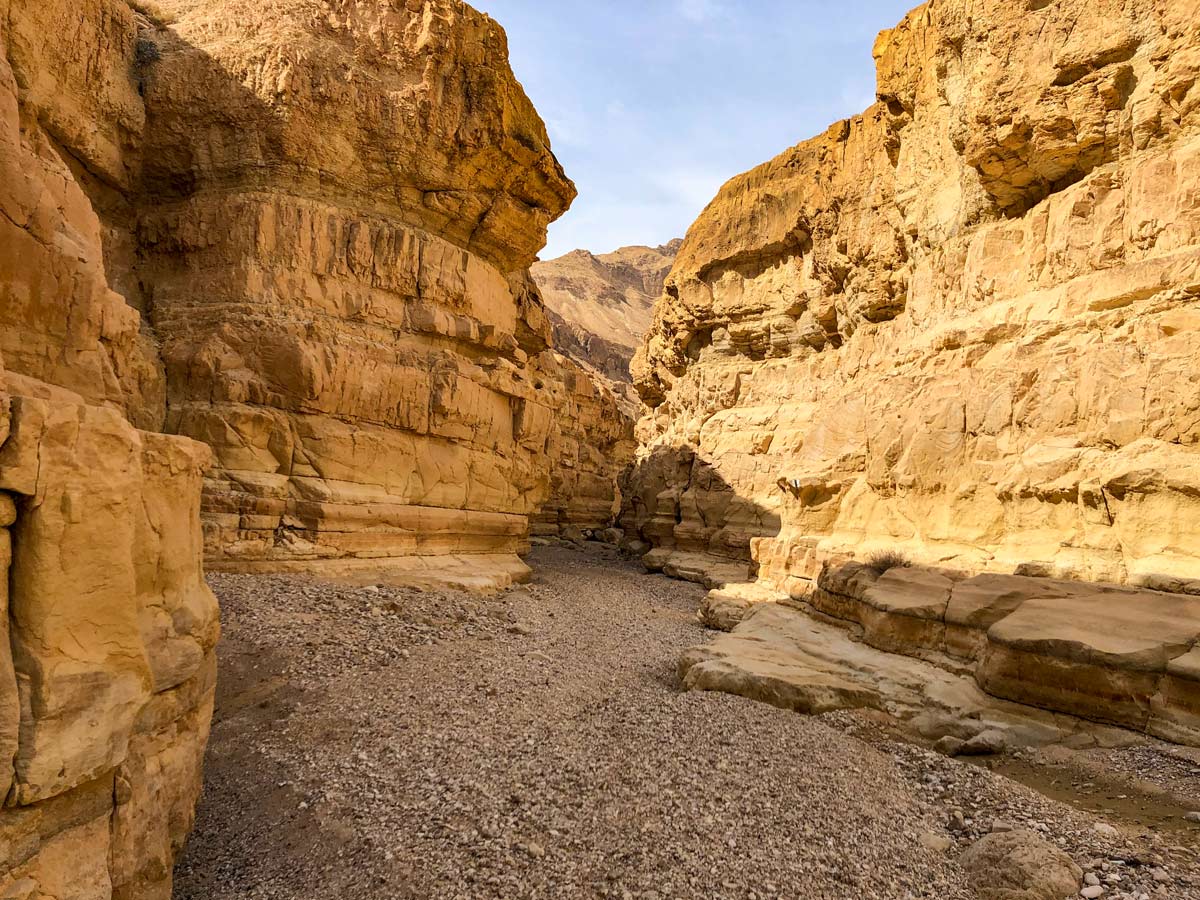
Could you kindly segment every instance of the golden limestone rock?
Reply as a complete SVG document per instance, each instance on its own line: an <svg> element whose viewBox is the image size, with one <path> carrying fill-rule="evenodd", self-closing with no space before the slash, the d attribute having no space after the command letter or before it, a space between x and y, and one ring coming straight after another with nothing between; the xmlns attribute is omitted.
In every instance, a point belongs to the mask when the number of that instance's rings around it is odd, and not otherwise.
<svg viewBox="0 0 1200 900"><path fill-rule="evenodd" d="M561 427L552 438L551 496L533 522L534 535L567 537L574 540L603 534L605 540L620 540L622 535L609 529L621 506L619 483L635 454L634 422L645 411L630 380L629 363L649 324L652 309L681 241L674 241L657 248L630 246L599 257L581 249L552 260L535 262L530 271L543 295L557 353L538 365L563 370L551 379L562 398L554 401Z"/></svg>
<svg viewBox="0 0 1200 900"><path fill-rule="evenodd" d="M548 473L550 496L530 522L533 536L577 538L609 530L621 509L621 492L619 484L636 452L633 417L626 413L604 377L555 351L546 351L535 360L535 386L543 402L551 407L554 423L547 448L552 467Z"/></svg>
<svg viewBox="0 0 1200 900"><path fill-rule="evenodd" d="M622 400L622 409L635 419L644 412L631 382L630 363L650 324L654 303L661 294L682 240L675 240L659 247L629 246L600 256L580 249L555 259L535 263L530 271L541 290L553 329L556 349L595 374Z"/></svg>
<svg viewBox="0 0 1200 900"><path fill-rule="evenodd" d="M887 651L940 656L967 657L989 693L1196 741L1200 680L1193 662L1200 624L1200 299L1200 12L1191 0L1012 2L937 0L917 9L875 44L879 101L866 112L728 182L689 231L633 366L637 388L652 410L638 425L643 447L621 520L627 531L657 547L646 563L717 587L702 613L710 623L730 628L757 603L810 598L823 564L889 551L927 568L1108 583L1071 600L1058 586L1045 597L1007 604L1004 585L972 587L999 614L978 632L955 625L938 577L887 585L840 613ZM775 612L752 627L795 643ZM731 561L748 566L756 583L727 574ZM714 646L728 669L738 642Z"/></svg>
<svg viewBox="0 0 1200 900"><path fill-rule="evenodd" d="M583 370L550 350L551 329L528 268L574 191L549 150L543 125L508 68L504 34L495 23L456 0L409 2L181 0L0 0L0 802L0 897L45 900L168 900L174 859L191 825L213 704L218 611L200 570L203 554L224 565L296 567L488 588L523 576L529 520L555 492L555 516L608 523L616 505L618 460L632 455L631 425Z"/></svg>
<svg viewBox="0 0 1200 900"><path fill-rule="evenodd" d="M552 401L536 384L537 357L550 347L550 326L528 269L545 240L546 225L565 210L575 192L550 150L544 126L507 65L505 34L493 21L455 0L420 3L320 2L261 3L160 0L147 8L159 26L144 32L145 172L138 236L168 383L168 430L198 438L213 447L218 462L205 484L204 513L208 557L218 569L301 568L350 575L387 571L410 581L435 568L475 574L479 584L504 583L528 571L515 555L527 547L528 519L550 495L550 448L561 425Z"/></svg>
<svg viewBox="0 0 1200 900"><path fill-rule="evenodd" d="M690 230L634 365L638 388L654 411L639 426L647 446L635 522L657 545L757 560L780 580L814 577L825 556L900 548L916 561L1004 572L1035 564L1050 574L1127 583L1195 578L1200 571L1200 534L1196 309L1200 293L1200 55L1195 4L1181 0L1135 3L948 3L922 6L876 43L880 101L863 114L729 182Z"/></svg>

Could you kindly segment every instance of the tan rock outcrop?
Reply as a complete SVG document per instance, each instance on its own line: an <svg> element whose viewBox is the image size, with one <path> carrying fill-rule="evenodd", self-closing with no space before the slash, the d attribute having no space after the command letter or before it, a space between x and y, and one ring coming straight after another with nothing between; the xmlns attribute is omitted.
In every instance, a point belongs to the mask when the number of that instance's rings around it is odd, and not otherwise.
<svg viewBox="0 0 1200 900"><path fill-rule="evenodd" d="M535 386L540 400L550 408L553 421L546 453L550 462L550 497L531 520L531 533L536 536L555 537L606 530L614 523L621 508L621 483L638 449L634 437L634 419L625 413L603 378L553 350L542 353L534 360Z"/></svg>
<svg viewBox="0 0 1200 900"><path fill-rule="evenodd" d="M530 270L544 297L558 351L595 374L620 398L624 411L636 418L643 414L642 404L632 386L630 364L650 325L654 304L661 293L682 241L677 239L659 247L629 246L607 254L596 255L580 249L554 259L536 262Z"/></svg>
<svg viewBox="0 0 1200 900"><path fill-rule="evenodd" d="M203 552L225 565L321 568L328 572L483 587L522 578L529 519L554 492L566 518L611 515L617 498L613 460L630 453L629 424L581 371L550 351L551 327L527 269L574 192L547 146L544 127L508 68L503 31L458 0L405 3L299 0L265 4L187 0L0 0L0 801L0 897L44 900L169 899L173 861L192 822L214 697L217 608L200 572Z"/></svg>
<svg viewBox="0 0 1200 900"><path fill-rule="evenodd" d="M138 33L134 15L123 3L95 0L81 4L0 2L0 799L0 896L19 898L170 898L172 858L190 828L213 701L218 608L201 575L200 485L209 452L201 443L137 429L162 425L162 384L153 341L142 331L139 313L112 289L105 245L123 201L137 168L143 109L131 76Z"/></svg>
<svg viewBox="0 0 1200 900"><path fill-rule="evenodd" d="M505 36L496 23L456 0L395 4L161 0L152 6L161 26L143 33L146 143L138 239L167 376L168 428L212 445L218 464L207 480L203 505L208 557L216 568L303 568L343 574L428 574L430 556L510 581L527 544L528 521L550 494L551 447L560 427L531 360L550 346L550 329L528 268L544 242L546 225L566 209L575 192L549 149L545 128L507 65Z"/></svg>
<svg viewBox="0 0 1200 900"><path fill-rule="evenodd" d="M654 410L639 426L645 450L622 523L661 549L752 561L761 580L800 597L827 558L899 547L916 562L973 571L1030 573L1181 589L1200 577L1200 452L1197 448L1200 272L1200 17L1191 0L1020 2L942 0L922 6L877 41L878 104L728 183L688 233L633 368L639 390Z"/></svg>

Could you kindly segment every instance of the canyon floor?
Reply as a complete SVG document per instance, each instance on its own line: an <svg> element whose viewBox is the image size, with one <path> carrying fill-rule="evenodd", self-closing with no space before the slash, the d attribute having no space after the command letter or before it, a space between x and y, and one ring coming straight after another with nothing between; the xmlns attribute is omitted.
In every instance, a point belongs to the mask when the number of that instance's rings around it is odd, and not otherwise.
<svg viewBox="0 0 1200 900"><path fill-rule="evenodd" d="M959 869L961 850L993 829L1033 828L1067 851L1111 897L1200 897L1200 833L1178 816L1180 799L1200 784L1200 755L1160 745L960 762L898 739L888 720L863 712L809 718L731 696L680 692L674 668L680 651L708 639L695 617L702 589L653 575L600 549L583 552L554 547L533 552L534 582L493 598L328 584L303 577L211 576L225 615L220 684L197 827L176 870L175 900L358 898L731 898L970 898L978 880L1003 876ZM1035 791L991 768L1041 788Z"/></svg>

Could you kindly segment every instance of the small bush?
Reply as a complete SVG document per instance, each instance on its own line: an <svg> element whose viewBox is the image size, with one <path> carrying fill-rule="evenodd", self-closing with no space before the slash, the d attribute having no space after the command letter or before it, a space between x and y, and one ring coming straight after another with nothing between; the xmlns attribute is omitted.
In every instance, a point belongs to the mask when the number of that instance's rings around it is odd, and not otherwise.
<svg viewBox="0 0 1200 900"><path fill-rule="evenodd" d="M893 550L875 552L867 560L865 565L879 575L883 575L892 568L907 568L912 566L911 561L901 552Z"/></svg>
<svg viewBox="0 0 1200 900"><path fill-rule="evenodd" d="M152 41L140 38L137 42L136 47L136 60L139 66L148 66L161 60L161 53L156 43Z"/></svg>

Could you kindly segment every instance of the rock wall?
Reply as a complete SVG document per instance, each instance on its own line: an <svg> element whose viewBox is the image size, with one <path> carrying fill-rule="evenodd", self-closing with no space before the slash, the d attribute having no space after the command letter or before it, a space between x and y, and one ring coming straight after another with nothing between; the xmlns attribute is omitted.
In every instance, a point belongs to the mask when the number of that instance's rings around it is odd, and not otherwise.
<svg viewBox="0 0 1200 900"><path fill-rule="evenodd" d="M142 332L139 313L111 288L104 244L110 227L96 211L118 203L136 171L142 112L131 73L138 25L122 2L0 2L0 799L0 896L8 898L170 898L172 859L190 827L213 702L217 603L202 579L199 492L208 449L190 440L146 431L162 422L162 385L151 339Z"/></svg>
<svg viewBox="0 0 1200 900"><path fill-rule="evenodd" d="M206 482L203 507L208 558L216 568L302 568L345 574L454 567L507 579L526 571L516 556L527 547L528 519L550 495L550 446L558 426L529 361L550 346L550 328L527 269L544 243L547 224L565 210L575 193L549 149L545 128L508 67L505 35L493 21L455 0L408 4L330 2L310 17L308 4L159 0L152 7L160 27L144 34L147 159L138 235L154 328L164 347L170 430L202 440L214 449L218 463Z"/></svg>
<svg viewBox="0 0 1200 900"><path fill-rule="evenodd" d="M551 461L549 498L531 521L531 535L543 537L577 537L580 533L606 530L614 524L622 505L621 484L635 456L634 419L626 414L602 378L555 351L549 349L535 360L535 386L543 402L550 406L555 423L548 446Z"/></svg>
<svg viewBox="0 0 1200 900"><path fill-rule="evenodd" d="M687 234L634 369L638 389L653 411L639 426L645 446L623 522L667 553L695 553L753 562L762 580L798 596L809 590L824 558L900 549L914 561L971 571L1019 572L1192 590L1200 577L1200 394L1197 390L1200 306L1200 13L1192 0L1064 0L1013 4L996 0L937 0L919 8L877 41L878 104L728 183Z"/></svg>
<svg viewBox="0 0 1200 900"><path fill-rule="evenodd" d="M616 476L600 477L629 433L610 398L550 350L551 328L527 269L574 192L549 150L543 126L507 66L504 32L458 0L413 3L289 0L266 4L188 0L0 0L0 883L0 897L43 900L168 900L174 857L190 829L213 704L218 612L200 561L239 567L295 567L486 587L521 577L530 519L552 494L566 519L590 516L616 503Z"/></svg>

